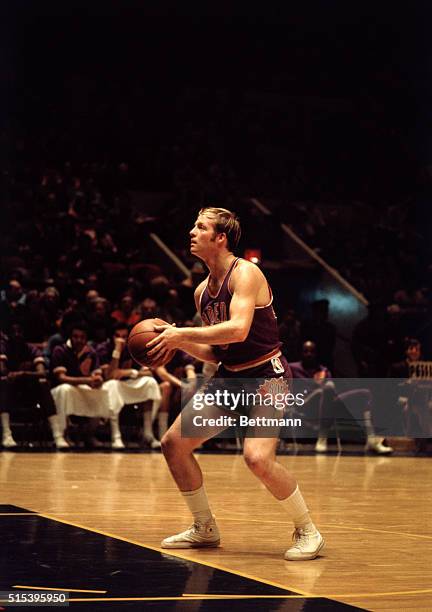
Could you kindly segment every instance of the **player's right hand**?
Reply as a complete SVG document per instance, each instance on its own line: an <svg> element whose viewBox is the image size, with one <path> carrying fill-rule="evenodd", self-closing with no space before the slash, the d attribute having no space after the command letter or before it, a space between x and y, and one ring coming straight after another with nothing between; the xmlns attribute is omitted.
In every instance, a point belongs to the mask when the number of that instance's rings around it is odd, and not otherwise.
<svg viewBox="0 0 432 612"><path fill-rule="evenodd" d="M91 376L90 386L93 388L99 388L101 387L103 383L103 379L101 375L97 374Z"/></svg>
<svg viewBox="0 0 432 612"><path fill-rule="evenodd" d="M138 372L138 376L141 377L148 376L152 376L152 374L151 369L145 366L142 366L140 370Z"/></svg>
<svg viewBox="0 0 432 612"><path fill-rule="evenodd" d="M122 352L126 344L126 340L122 338L115 338L114 341L114 346L116 351Z"/></svg>

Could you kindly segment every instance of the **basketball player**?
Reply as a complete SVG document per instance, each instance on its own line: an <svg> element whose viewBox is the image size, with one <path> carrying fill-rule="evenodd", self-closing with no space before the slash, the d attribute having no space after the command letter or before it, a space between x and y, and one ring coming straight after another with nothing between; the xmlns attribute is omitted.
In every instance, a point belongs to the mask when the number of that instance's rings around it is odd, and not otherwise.
<svg viewBox="0 0 432 612"><path fill-rule="evenodd" d="M208 207L200 210L198 217L190 233L192 254L201 259L209 269L209 277L195 289L195 303L205 326L200 328L178 328L171 326L159 326L154 329L163 333L149 343L149 356L155 360L162 360L169 350L180 348L202 361L220 364L216 376L226 378L290 378L289 366L281 355L277 324L272 304L272 294L264 275L256 265L234 256L233 252L240 238L240 224L234 213L224 209ZM206 440L216 434L215 430L200 438L181 437L181 413L161 441L163 453L178 487L194 517L194 524L184 532L164 539L160 546L171 549L209 547L218 546L220 542L219 530L212 514L204 487L202 472L192 452ZM315 558L324 545L324 539L314 525L295 478L276 459L277 437L259 438L246 437L244 441L244 457L247 465L285 509L294 524L293 542L284 555L286 560L307 560Z"/></svg>

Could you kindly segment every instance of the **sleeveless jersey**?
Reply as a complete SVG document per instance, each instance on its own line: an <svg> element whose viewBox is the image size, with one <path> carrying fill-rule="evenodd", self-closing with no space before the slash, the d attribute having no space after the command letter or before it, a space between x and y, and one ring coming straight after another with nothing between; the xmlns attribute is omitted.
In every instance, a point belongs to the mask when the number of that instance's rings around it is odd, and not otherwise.
<svg viewBox="0 0 432 612"><path fill-rule="evenodd" d="M227 370L239 371L257 366L273 358L281 356L277 319L272 304L272 293L269 286L270 302L266 306L256 307L248 336L244 341L230 344L213 346L214 354ZM237 257L232 264L228 271L216 296L212 296L209 291L209 278L200 298L200 313L205 325L214 325L229 320L229 311L232 295L229 289L229 283L232 272L239 260Z"/></svg>

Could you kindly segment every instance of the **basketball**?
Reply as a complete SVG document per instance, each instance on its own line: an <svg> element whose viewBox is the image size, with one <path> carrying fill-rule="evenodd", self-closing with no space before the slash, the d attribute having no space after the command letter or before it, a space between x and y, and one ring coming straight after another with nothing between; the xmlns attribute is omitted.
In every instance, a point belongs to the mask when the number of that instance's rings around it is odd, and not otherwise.
<svg viewBox="0 0 432 612"><path fill-rule="evenodd" d="M152 366L152 361L147 354L148 351L147 344L160 334L154 331L154 325L168 325L167 321L157 318L150 318L138 322L132 329L128 338L128 349L133 359L141 365ZM170 361L174 355L175 351L170 351L163 361L156 364L159 366L164 365Z"/></svg>

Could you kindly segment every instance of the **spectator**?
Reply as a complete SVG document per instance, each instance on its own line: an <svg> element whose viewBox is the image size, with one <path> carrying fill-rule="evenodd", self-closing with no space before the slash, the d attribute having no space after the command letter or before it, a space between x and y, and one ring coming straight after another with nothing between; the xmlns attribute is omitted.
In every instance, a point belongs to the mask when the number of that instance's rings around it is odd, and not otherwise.
<svg viewBox="0 0 432 612"><path fill-rule="evenodd" d="M100 297L99 292L95 289L90 289L86 292L85 297L85 306L86 312L87 314L91 312L92 311L92 307L95 300Z"/></svg>
<svg viewBox="0 0 432 612"><path fill-rule="evenodd" d="M160 442L154 437L152 425L159 408L161 400L161 394L158 385L149 368L141 367L132 360L126 345L129 329L125 323L119 323L115 325L113 337L95 348L99 357L104 376L109 381L105 384L110 390L111 396L116 399L112 403L112 409L119 412L125 404L136 404L143 407L143 441L152 449L160 449ZM112 448L119 449L124 448L117 420L117 428L114 433L114 439L112 443ZM112 427L116 427L112 421Z"/></svg>
<svg viewBox="0 0 432 612"><path fill-rule="evenodd" d="M48 362L50 362L55 347L62 345L66 342L68 335L68 330L76 323L81 324L83 321L83 313L80 311L78 301L74 299L70 298L67 303L66 308L60 318L58 323L59 327L58 331L48 338L45 350L45 356Z"/></svg>
<svg viewBox="0 0 432 612"><path fill-rule="evenodd" d="M114 321L109 312L109 305L107 300L102 297L98 297L93 299L90 305L90 312L87 318L89 329L89 335L94 344L97 345L108 340L111 336L113 331Z"/></svg>
<svg viewBox="0 0 432 612"><path fill-rule="evenodd" d="M39 350L24 341L22 325L16 323L12 325L10 337L2 335L0 352L1 368L1 403L0 408L3 433L2 443L5 448L10 448L16 446L10 427L10 412L23 405L39 406L43 417L48 419L52 431L55 444L57 449L63 449L69 447L59 428L55 405L51 395L43 358Z"/></svg>
<svg viewBox="0 0 432 612"><path fill-rule="evenodd" d="M282 342L282 351L288 362L293 362L298 360L300 355L301 335L301 327L294 310L289 309L285 314L279 328L279 335Z"/></svg>
<svg viewBox="0 0 432 612"><path fill-rule="evenodd" d="M101 445L94 435L100 418L110 419L112 444L116 442L118 429L118 414L112 413L109 388L105 387L97 353L87 343L88 334L86 325L82 323L74 323L71 327L68 340L63 344L54 348L51 361L51 369L54 387L52 393L57 407L62 433L66 427L66 419L70 415L85 417L84 425L85 443L89 448Z"/></svg>
<svg viewBox="0 0 432 612"><path fill-rule="evenodd" d="M177 286L177 290L180 302L185 310L185 315L189 321L194 317L196 311L193 297L195 289L206 277L206 272L201 262L195 262L190 271L190 276L185 279Z"/></svg>
<svg viewBox="0 0 432 612"><path fill-rule="evenodd" d="M141 319L154 318L160 316L160 310L158 304L153 298L147 297L140 303L140 309Z"/></svg>
<svg viewBox="0 0 432 612"><path fill-rule="evenodd" d="M134 325L141 319L139 312L134 309L134 304L133 299L131 295L125 294L121 299L119 308L115 310L111 313L112 318L118 322L125 323L130 326Z"/></svg>
<svg viewBox="0 0 432 612"><path fill-rule="evenodd" d="M177 290L174 288L170 288L161 308L160 313L160 317L164 320L169 323L175 323L178 325L184 324L185 318L185 314L183 310L180 306L179 298Z"/></svg>
<svg viewBox="0 0 432 612"><path fill-rule="evenodd" d="M11 279L8 283L6 289L1 291L0 298L0 319L5 329L9 329L13 321L22 320L24 319L26 310L26 295L19 280L15 279Z"/></svg>
<svg viewBox="0 0 432 612"><path fill-rule="evenodd" d="M315 448L316 452L327 452L327 435L328 427L338 416L344 412L345 404L348 404L348 411L351 419L364 424L367 436L365 450L370 450L381 455L393 452L393 448L383 445L383 439L376 437L372 421L372 395L369 389L356 389L337 394L330 370L319 362L315 343L307 340L302 347L302 361L289 364L293 377L299 379L313 379L312 391L306 396L305 407L312 406L314 402L318 403L319 433Z"/></svg>
<svg viewBox="0 0 432 612"><path fill-rule="evenodd" d="M336 339L336 327L328 321L329 313L329 301L325 299L312 302L312 318L304 320L301 326L301 336L303 341L312 340L318 348L318 360L330 369L334 368L333 355Z"/></svg>
<svg viewBox="0 0 432 612"><path fill-rule="evenodd" d="M422 348L419 340L415 338L407 338L405 341L405 360L391 364L389 371L389 378L404 378L406 379L410 377L410 366L421 359L421 352Z"/></svg>
<svg viewBox="0 0 432 612"><path fill-rule="evenodd" d="M404 430L408 436L413 431L418 433L420 431L424 433L428 432L430 427L430 418L427 407L429 403L429 390L424 388L422 385L421 369L416 368L416 364L422 360L422 347L420 341L415 338L407 338L405 342L405 352L406 358L402 361L394 363L389 367L389 378L398 379L397 393L394 398L394 403L399 411L397 416L398 422L404 423ZM422 450L425 444L425 440L417 437L416 442L417 449Z"/></svg>

